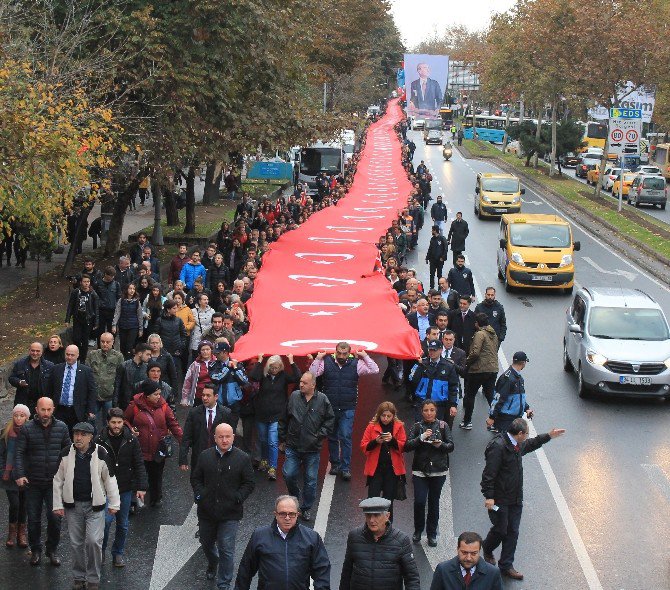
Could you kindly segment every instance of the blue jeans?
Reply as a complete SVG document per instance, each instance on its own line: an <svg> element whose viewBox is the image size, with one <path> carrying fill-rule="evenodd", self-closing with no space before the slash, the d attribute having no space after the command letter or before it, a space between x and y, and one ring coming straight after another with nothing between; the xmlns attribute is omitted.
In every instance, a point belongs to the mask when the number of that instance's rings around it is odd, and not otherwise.
<svg viewBox="0 0 670 590"><path fill-rule="evenodd" d="M56 551L60 540L62 517L56 516L53 512L53 488L52 484L35 484L31 483L26 489L26 505L28 525L28 539L30 548L33 552L42 550L41 534L42 512L43 504L46 510L47 526L46 553L51 553Z"/></svg>
<svg viewBox="0 0 670 590"><path fill-rule="evenodd" d="M318 473L320 458L320 452L299 452L287 447L285 451L286 457L283 467L283 476L287 486L289 494L294 496L300 499L300 489L298 483L301 464L303 468L303 494L300 509L302 511L311 509L316 499L316 493Z"/></svg>
<svg viewBox="0 0 670 590"><path fill-rule="evenodd" d="M239 521L235 520L214 521L205 519L199 519L200 542L208 561L209 568L215 568L218 560L217 588L221 590L229 590L233 578L235 543Z"/></svg>
<svg viewBox="0 0 670 590"><path fill-rule="evenodd" d="M352 433L355 410L340 410L334 409L335 421L332 434L328 436L329 458L332 467L339 468L340 472L350 471L352 448Z"/></svg>
<svg viewBox="0 0 670 590"><path fill-rule="evenodd" d="M116 514L111 515L105 510L105 524L102 551L105 551L108 544L109 533L112 522L116 521L116 525L114 542L112 546L112 555L124 555L124 551L129 525L129 512L133 493L131 490L120 493L120 509Z"/></svg>
<svg viewBox="0 0 670 590"><path fill-rule="evenodd" d="M271 468L277 468L278 458L278 446L279 442L278 435L278 422L256 422L256 426L258 437L260 442L261 460L267 460Z"/></svg>
<svg viewBox="0 0 670 590"><path fill-rule="evenodd" d="M439 501L443 485L446 480L446 476L421 477L413 475L414 499L414 524L415 532L421 534L425 529L428 537L436 537L437 533L439 518ZM426 502L428 505L428 514L426 519Z"/></svg>
<svg viewBox="0 0 670 590"><path fill-rule="evenodd" d="M98 434L107 422L107 414L108 410L112 408L112 399L107 401L96 401L97 406L96 417L96 422L95 424Z"/></svg>

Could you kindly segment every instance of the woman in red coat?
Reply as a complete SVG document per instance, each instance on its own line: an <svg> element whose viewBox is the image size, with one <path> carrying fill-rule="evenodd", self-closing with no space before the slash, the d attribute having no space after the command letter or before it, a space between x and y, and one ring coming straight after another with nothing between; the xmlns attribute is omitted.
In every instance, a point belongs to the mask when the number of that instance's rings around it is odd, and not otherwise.
<svg viewBox="0 0 670 590"><path fill-rule="evenodd" d="M156 457L160 441L170 433L180 442L183 432L172 411L165 400L161 395L161 385L155 381L147 379L142 383L141 392L135 395L125 411L125 418L132 428L136 430L142 453L149 484L149 493L151 506L160 506L162 499L162 484L165 459Z"/></svg>
<svg viewBox="0 0 670 590"><path fill-rule="evenodd" d="M404 480L406 472L403 451L406 440L406 434L403 423L397 418L397 410L392 402L382 402L378 407L375 415L366 428L361 443L361 449L366 455L364 473L367 477L368 497L382 497L391 500L391 519L393 512L393 505L400 479Z"/></svg>

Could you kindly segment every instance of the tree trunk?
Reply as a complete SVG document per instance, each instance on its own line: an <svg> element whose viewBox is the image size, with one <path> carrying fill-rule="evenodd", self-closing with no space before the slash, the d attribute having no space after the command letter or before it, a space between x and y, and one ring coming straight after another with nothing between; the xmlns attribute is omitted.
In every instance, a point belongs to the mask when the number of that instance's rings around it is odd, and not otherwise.
<svg viewBox="0 0 670 590"><path fill-rule="evenodd" d="M551 106L552 110L551 127L552 138L551 147L551 156L550 173L550 177L554 177L556 170L557 139L557 113L558 101L556 97L554 97Z"/></svg>
<svg viewBox="0 0 670 590"><path fill-rule="evenodd" d="M161 222L161 214L162 188L160 183L156 182L153 187L152 191L154 206L154 227L151 239L152 246L163 246L164 244Z"/></svg>
<svg viewBox="0 0 670 590"><path fill-rule="evenodd" d="M119 192L117 197L114 202L112 216L105 245L104 256L112 256L119 250L122 239L122 233L126 211L131 197L138 190L139 182L145 175L138 174L129 185Z"/></svg>
<svg viewBox="0 0 670 590"><path fill-rule="evenodd" d="M184 230L184 234L194 234L196 229L195 216L195 179L196 169L194 165L190 165L186 177L186 220Z"/></svg>
<svg viewBox="0 0 670 590"><path fill-rule="evenodd" d="M203 199L203 204L213 204L220 198L220 185L222 177L222 168L217 161L211 161L207 163L205 179Z"/></svg>
<svg viewBox="0 0 670 590"><path fill-rule="evenodd" d="M166 190L163 195L166 214L166 226L173 227L179 225L180 221L176 204L175 193L173 190ZM175 190L180 190L179 187L175 186Z"/></svg>
<svg viewBox="0 0 670 590"><path fill-rule="evenodd" d="M537 112L536 138L539 144L541 138L542 116L542 111L541 107L538 107ZM537 169L538 165L539 152L536 151L533 157L533 167Z"/></svg>

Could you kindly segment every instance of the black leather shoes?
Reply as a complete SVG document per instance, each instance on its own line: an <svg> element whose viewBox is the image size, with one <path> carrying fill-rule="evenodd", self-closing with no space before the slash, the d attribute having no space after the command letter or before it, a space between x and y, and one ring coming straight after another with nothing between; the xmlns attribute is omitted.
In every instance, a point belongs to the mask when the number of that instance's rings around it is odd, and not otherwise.
<svg viewBox="0 0 670 590"><path fill-rule="evenodd" d="M415 543L420 543L421 541L421 533L419 533L415 532L412 537L412 541Z"/></svg>
<svg viewBox="0 0 670 590"><path fill-rule="evenodd" d="M34 552L33 550L30 560L30 565L34 566L38 566L40 564L41 560L41 551L37 550L35 550Z"/></svg>
<svg viewBox="0 0 670 590"><path fill-rule="evenodd" d="M46 555L49 559L52 566L58 567L61 565L61 561L55 553L47 553Z"/></svg>
<svg viewBox="0 0 670 590"><path fill-rule="evenodd" d="M432 547L437 547L437 541L435 537L428 537L427 540L429 546Z"/></svg>
<svg viewBox="0 0 670 590"><path fill-rule="evenodd" d="M207 569L206 576L207 580L212 580L215 578L216 572L216 567L208 567Z"/></svg>
<svg viewBox="0 0 670 590"><path fill-rule="evenodd" d="M301 516L303 520L307 522L311 521L312 518L310 510L306 510L308 509L304 510L303 509Z"/></svg>

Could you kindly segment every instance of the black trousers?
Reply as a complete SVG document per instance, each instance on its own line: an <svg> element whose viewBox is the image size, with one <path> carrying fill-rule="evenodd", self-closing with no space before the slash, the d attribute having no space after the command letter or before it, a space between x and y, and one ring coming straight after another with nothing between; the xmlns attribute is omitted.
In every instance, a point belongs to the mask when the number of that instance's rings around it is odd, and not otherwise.
<svg viewBox="0 0 670 590"><path fill-rule="evenodd" d="M513 565L519 532L520 523L522 512L522 505L509 505L507 506L500 506L497 511L489 510L488 513L492 526L487 536L482 545L485 555L492 554L497 547L502 544L502 548L498 566L503 571L510 569Z"/></svg>
<svg viewBox="0 0 670 590"><path fill-rule="evenodd" d="M17 523L22 524L26 523L27 518L26 495L24 490L6 490L7 497L9 506L8 511L8 523Z"/></svg>
<svg viewBox="0 0 670 590"><path fill-rule="evenodd" d="M393 502L395 498L397 489L399 476L395 475L392 465L388 465L387 467L377 468L374 475L368 478L368 498L377 497L382 497L391 501L390 513L393 520Z"/></svg>
<svg viewBox="0 0 670 590"><path fill-rule="evenodd" d="M471 422L474 408L476 395L481 387L489 405L493 402L494 391L497 373L469 373L465 385L465 394L463 402L464 412L464 422Z"/></svg>
<svg viewBox="0 0 670 590"><path fill-rule="evenodd" d="M444 261L429 260L430 285L430 289L433 289L435 286L435 275L436 273L438 282L443 275L443 271Z"/></svg>
<svg viewBox="0 0 670 590"><path fill-rule="evenodd" d="M99 309L99 324L96 336L99 345L100 336L104 333L107 332L111 333L114 313L114 309Z"/></svg>
<svg viewBox="0 0 670 590"><path fill-rule="evenodd" d="M158 462L156 461L144 461L144 463L148 478L150 503L154 504L162 499L163 473L165 465L165 461Z"/></svg>
<svg viewBox="0 0 670 590"><path fill-rule="evenodd" d="M56 407L54 414L56 418L64 422L68 427L69 433L72 440L73 434L72 429L79 421L75 411L74 407L70 406L65 406L58 404Z"/></svg>
<svg viewBox="0 0 670 590"><path fill-rule="evenodd" d="M79 359L83 362L85 362L89 347L88 342L91 337L93 326L87 322L74 318L72 329L73 338L73 342L79 349Z"/></svg>
<svg viewBox="0 0 670 590"><path fill-rule="evenodd" d="M46 513L47 525L46 552L48 554L55 552L58 546L60 539L62 517L56 516L53 512L53 486L51 483L45 484L37 484L31 482L26 489L26 504L28 520L28 539L30 547L33 552L38 551L42 552L41 530L42 520L42 512L43 506Z"/></svg>
<svg viewBox="0 0 670 590"><path fill-rule="evenodd" d="M125 360L127 360L133 356L133 349L138 339L139 329L126 329L118 328L120 351L123 355Z"/></svg>

